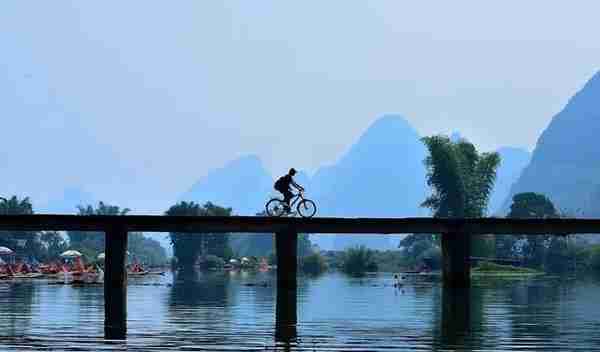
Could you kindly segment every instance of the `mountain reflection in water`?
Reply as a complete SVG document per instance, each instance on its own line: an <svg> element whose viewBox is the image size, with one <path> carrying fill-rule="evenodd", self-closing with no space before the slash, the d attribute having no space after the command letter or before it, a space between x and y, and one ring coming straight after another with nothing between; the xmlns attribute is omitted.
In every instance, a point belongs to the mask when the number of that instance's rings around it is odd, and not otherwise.
<svg viewBox="0 0 600 352"><path fill-rule="evenodd" d="M558 278L512 279L508 280L476 279L470 291L443 291L439 282L416 277L408 279L401 289L394 288L391 274L362 278L351 278L333 272L314 278L300 277L297 300L297 324L276 324L277 295L274 275L270 273L232 272L182 272L158 277L130 278L128 289L128 337L126 341L104 341L103 336L103 288L99 286L79 287L49 284L46 280L11 282L0 282L0 350L67 350L124 350L132 351L201 350L370 350L439 350L589 350L600 349L600 310L596 307L600 292L600 280L596 278L565 280Z"/></svg>

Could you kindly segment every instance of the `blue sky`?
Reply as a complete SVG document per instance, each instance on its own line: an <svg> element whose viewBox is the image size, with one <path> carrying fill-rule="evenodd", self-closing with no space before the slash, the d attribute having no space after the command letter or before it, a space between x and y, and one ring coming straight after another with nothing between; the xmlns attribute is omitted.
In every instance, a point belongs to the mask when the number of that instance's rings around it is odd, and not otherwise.
<svg viewBox="0 0 600 352"><path fill-rule="evenodd" d="M3 137L0 141L0 194L30 195L41 203L59 195L67 185L81 187L100 198L144 211L159 211L208 171L244 154L258 154L274 175L291 166L310 170L335 161L375 118L385 113L402 113L421 134L460 132L486 151L508 145L532 149L540 132L567 101L600 67L599 21L600 3L585 1L555 2L542 1L458 2L343 1L179 1L175 2L119 1L90 2L57 0L43 2L8 0L0 3L0 110Z"/></svg>

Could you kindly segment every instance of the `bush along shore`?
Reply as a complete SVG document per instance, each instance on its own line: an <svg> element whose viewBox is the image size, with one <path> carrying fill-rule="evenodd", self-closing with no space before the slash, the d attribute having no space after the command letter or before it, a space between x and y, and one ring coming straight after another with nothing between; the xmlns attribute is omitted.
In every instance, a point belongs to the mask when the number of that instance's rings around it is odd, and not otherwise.
<svg viewBox="0 0 600 352"><path fill-rule="evenodd" d="M529 268L523 267L519 267L508 265L502 265L489 262L482 262L481 264L471 270L471 274L475 276L504 276L508 277L513 276L528 276L539 275L544 274L544 272Z"/></svg>

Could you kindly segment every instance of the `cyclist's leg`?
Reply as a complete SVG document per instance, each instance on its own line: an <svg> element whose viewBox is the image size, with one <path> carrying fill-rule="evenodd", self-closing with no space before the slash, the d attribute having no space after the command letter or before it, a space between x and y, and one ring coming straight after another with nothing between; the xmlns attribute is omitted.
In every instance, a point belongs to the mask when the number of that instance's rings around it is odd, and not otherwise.
<svg viewBox="0 0 600 352"><path fill-rule="evenodd" d="M290 202L293 197L293 193L288 189L283 192L282 192L284 196L284 201L287 206L287 210L289 211L290 207Z"/></svg>

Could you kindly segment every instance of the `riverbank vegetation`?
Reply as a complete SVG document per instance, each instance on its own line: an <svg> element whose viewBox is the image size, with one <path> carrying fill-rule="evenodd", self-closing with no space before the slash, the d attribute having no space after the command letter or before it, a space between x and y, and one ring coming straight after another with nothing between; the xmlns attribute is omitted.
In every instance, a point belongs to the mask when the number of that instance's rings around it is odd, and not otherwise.
<svg viewBox="0 0 600 352"><path fill-rule="evenodd" d="M228 242L228 234L212 233L195 234L193 233L170 233L170 238L173 246L176 268L192 268L197 262L200 256L212 255L229 260L232 256ZM232 208L225 208L208 202L203 205L193 202L187 202L183 201L171 207L164 214L168 216L231 216L232 212Z"/></svg>
<svg viewBox="0 0 600 352"><path fill-rule="evenodd" d="M40 262L46 263L61 260L60 254L69 249L77 250L82 253L85 262L96 262L99 254L104 252L105 235L101 232L67 231L65 236L62 232L50 231L1 231L0 236L0 245L13 250L18 259L31 263ZM150 266L164 265L167 261L166 251L159 242L140 233L130 233L128 237L128 247L130 254L129 261L138 261ZM19 198L15 196L5 200L0 200L0 214L19 215L34 214L34 208L29 198ZM125 209L99 202L97 206L87 205L81 205L77 207L79 216L100 215L125 215L131 210Z"/></svg>
<svg viewBox="0 0 600 352"><path fill-rule="evenodd" d="M472 269L472 274L491 275L532 275L543 274L543 272L534 269L523 267L519 267L508 265L502 265L489 262L483 262L476 267Z"/></svg>
<svg viewBox="0 0 600 352"><path fill-rule="evenodd" d="M317 275L327 271L328 265L324 257L318 253L314 253L307 256L303 257L300 263L300 269L305 273L311 275Z"/></svg>
<svg viewBox="0 0 600 352"><path fill-rule="evenodd" d="M364 246L359 246L357 247L350 248L343 252L341 270L346 273L353 276L361 276L368 272L373 272L379 269L374 257L374 251L369 249Z"/></svg>

